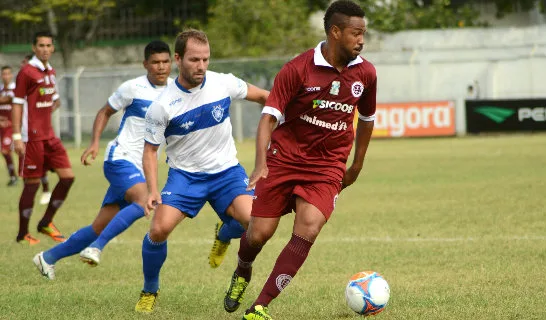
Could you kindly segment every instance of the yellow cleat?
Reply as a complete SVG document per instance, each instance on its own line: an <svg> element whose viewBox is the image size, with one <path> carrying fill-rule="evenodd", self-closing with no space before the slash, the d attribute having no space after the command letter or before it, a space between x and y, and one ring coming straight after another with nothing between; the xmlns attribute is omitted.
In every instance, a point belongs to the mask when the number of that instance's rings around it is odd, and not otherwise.
<svg viewBox="0 0 546 320"><path fill-rule="evenodd" d="M256 305L253 311L247 311L247 313L243 316L242 320L273 320L273 319L269 314L268 308L260 305Z"/></svg>
<svg viewBox="0 0 546 320"><path fill-rule="evenodd" d="M151 293L142 291L140 294L140 297L135 307L135 311L137 312L144 313L152 313L154 309L155 304L158 297L159 291L155 293Z"/></svg>
<svg viewBox="0 0 546 320"><path fill-rule="evenodd" d="M222 228L223 222L221 221L216 224L215 231L215 239L211 251L209 255L209 264L211 268L216 268L220 266L224 259L228 248L230 244L229 242L224 242L218 239L218 236L221 226Z"/></svg>

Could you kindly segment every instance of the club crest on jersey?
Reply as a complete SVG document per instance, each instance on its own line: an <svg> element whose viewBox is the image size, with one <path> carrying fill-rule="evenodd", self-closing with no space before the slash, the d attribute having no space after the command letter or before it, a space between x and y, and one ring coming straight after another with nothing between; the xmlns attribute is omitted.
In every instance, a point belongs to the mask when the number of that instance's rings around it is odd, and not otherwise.
<svg viewBox="0 0 546 320"><path fill-rule="evenodd" d="M338 95L339 93L340 85L340 81L333 81L331 85L331 88L329 93L332 95Z"/></svg>
<svg viewBox="0 0 546 320"><path fill-rule="evenodd" d="M364 90L364 86L362 82L358 81L357 81L352 84L351 89L352 95L357 98L361 96Z"/></svg>
<svg viewBox="0 0 546 320"><path fill-rule="evenodd" d="M213 118L218 122L219 122L222 120L224 111L222 107L219 105L213 107L212 114Z"/></svg>

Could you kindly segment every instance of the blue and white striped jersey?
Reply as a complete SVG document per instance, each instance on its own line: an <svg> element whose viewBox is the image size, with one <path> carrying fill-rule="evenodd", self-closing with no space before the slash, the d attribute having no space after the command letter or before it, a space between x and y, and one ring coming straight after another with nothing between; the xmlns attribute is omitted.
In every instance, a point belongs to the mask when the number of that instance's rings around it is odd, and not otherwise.
<svg viewBox="0 0 546 320"><path fill-rule="evenodd" d="M146 75L125 81L108 99L108 103L111 108L117 111L123 110L124 114L118 132L118 136L108 144L105 153L105 161L126 160L136 165L142 171L142 157L144 145L145 123L145 115L152 101L156 99L167 86L155 86L149 81ZM167 82L172 84L173 80L169 78Z"/></svg>
<svg viewBox="0 0 546 320"><path fill-rule="evenodd" d="M247 94L247 83L231 74L225 74L207 71L204 81L201 85L190 90L185 89L176 80L169 84L160 96L150 106L146 116L146 130L145 141L151 144L160 145L165 139L166 145L167 162L171 168L183 170L188 172L213 173L220 172L238 164L229 113L232 99L245 99Z"/></svg>

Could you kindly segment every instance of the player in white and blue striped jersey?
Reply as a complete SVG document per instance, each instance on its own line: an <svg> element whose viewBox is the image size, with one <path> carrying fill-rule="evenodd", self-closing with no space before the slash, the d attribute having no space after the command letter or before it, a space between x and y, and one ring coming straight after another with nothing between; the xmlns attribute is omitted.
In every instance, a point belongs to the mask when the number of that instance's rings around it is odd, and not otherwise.
<svg viewBox="0 0 546 320"><path fill-rule="evenodd" d="M135 309L140 312L152 312L159 288L159 273L167 254L167 237L185 217L193 218L197 215L206 202L210 204L228 229L241 224L246 228L250 218L253 190L247 190L248 178L237 158L229 112L233 99L244 99L264 104L270 92L251 85L232 75L207 71L210 54L209 44L205 33L197 30L187 30L178 35L175 46L175 58L179 71L179 77L166 88L159 98L152 103L146 115L146 131L143 161L143 165L149 192L148 209L156 209L149 231L144 238L142 249L144 281L144 287ZM160 195L157 185L157 147L166 140L166 152L170 168L167 181ZM240 237L243 229L235 236Z"/></svg>
<svg viewBox="0 0 546 320"><path fill-rule="evenodd" d="M132 223L145 215L145 206L148 193L142 169L142 156L144 144L145 124L145 115L152 101L157 98L167 85L173 81L169 76L171 69L170 47L162 41L152 41L144 49L144 68L148 71L146 75L124 82L109 98L104 107L100 109L95 119L91 144L84 152L81 157L81 162L85 165L90 165L88 157L95 159L98 153L100 137L108 121L113 114L120 111L124 112L117 137L109 143L106 149L103 167L105 177L110 184L103 201L100 211L92 224L81 229L72 234L68 240L46 251L36 255L34 262L43 275L50 279L54 279L54 264L60 259L77 253L81 251L80 256L83 261L96 266L100 260L101 251L108 242L129 227Z"/></svg>

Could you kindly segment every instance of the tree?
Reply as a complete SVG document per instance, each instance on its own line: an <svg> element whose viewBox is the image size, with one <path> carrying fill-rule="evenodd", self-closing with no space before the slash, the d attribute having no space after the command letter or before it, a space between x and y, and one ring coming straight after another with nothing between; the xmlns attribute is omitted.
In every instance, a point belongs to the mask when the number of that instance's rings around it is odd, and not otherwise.
<svg viewBox="0 0 546 320"><path fill-rule="evenodd" d="M219 1L211 7L206 31L213 45L211 54L216 57L247 57L270 56L285 56L295 54L316 44L317 37L308 20L309 12L308 0L225 0Z"/></svg>
<svg viewBox="0 0 546 320"><path fill-rule="evenodd" d="M78 43L87 43L91 41L96 31L100 24L100 20L109 9L115 7L116 3L115 0L2 0L7 4L4 9L0 11L0 15L9 18L16 23L28 22L37 24L46 23L50 32L57 38L57 45L61 52L63 60L64 67L68 68L72 66L72 54L75 48Z"/></svg>

